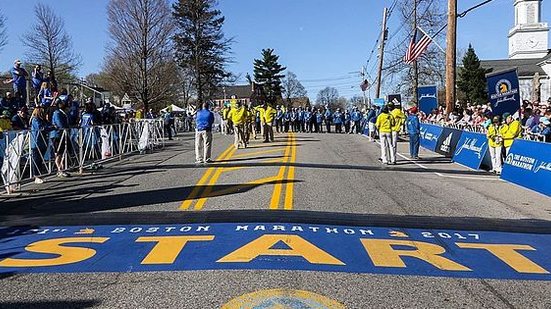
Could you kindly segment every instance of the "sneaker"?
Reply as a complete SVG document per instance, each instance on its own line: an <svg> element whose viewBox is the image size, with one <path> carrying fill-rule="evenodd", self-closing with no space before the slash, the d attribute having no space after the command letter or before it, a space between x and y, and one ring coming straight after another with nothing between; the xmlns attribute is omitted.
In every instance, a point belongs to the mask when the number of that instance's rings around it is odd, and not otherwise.
<svg viewBox="0 0 551 309"><path fill-rule="evenodd" d="M204 162L200 160L196 160L195 163L197 165L199 165L203 163Z"/></svg>
<svg viewBox="0 0 551 309"><path fill-rule="evenodd" d="M205 163L212 163L213 161L213 160L209 158L210 159L205 160Z"/></svg>
<svg viewBox="0 0 551 309"><path fill-rule="evenodd" d="M37 184L43 184L44 182L44 180L38 177L35 177L34 183Z"/></svg>

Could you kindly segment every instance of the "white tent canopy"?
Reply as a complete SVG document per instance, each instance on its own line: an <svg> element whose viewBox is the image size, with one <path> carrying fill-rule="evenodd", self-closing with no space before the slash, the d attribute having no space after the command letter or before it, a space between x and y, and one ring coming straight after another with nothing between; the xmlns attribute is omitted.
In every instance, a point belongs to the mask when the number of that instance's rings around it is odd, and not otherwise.
<svg viewBox="0 0 551 309"><path fill-rule="evenodd" d="M172 112L185 112L186 110L177 106L173 104L171 104L171 105L161 110L163 112L165 112L170 108Z"/></svg>

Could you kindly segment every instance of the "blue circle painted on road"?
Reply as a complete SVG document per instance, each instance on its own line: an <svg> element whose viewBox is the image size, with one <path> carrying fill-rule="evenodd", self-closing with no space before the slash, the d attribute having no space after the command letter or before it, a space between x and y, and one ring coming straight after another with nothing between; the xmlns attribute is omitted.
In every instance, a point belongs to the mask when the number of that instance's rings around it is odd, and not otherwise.
<svg viewBox="0 0 551 309"><path fill-rule="evenodd" d="M240 296L234 299L222 306L222 309L270 309L277 308L300 309L344 309L345 307L337 301L333 300L319 294L301 290L275 289L270 290L263 290L250 293Z"/></svg>

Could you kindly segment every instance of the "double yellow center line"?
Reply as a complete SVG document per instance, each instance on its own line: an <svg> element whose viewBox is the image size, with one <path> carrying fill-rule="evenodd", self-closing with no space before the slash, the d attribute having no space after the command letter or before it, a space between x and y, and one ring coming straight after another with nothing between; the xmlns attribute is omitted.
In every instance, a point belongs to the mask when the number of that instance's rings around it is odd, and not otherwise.
<svg viewBox="0 0 551 309"><path fill-rule="evenodd" d="M294 178L295 167L293 165L296 160L296 138L294 133L288 133L288 141L284 151L284 156L283 160L270 160L266 162L282 162L277 175L251 181L244 184L250 186L274 183L274 189L270 201L270 209L279 209L282 192L286 193L283 199L283 209L289 210L293 210ZM197 183L189 195L183 202L179 208L181 210L189 210L196 200L193 210L202 210L207 200L212 194L213 188L222 173L241 169L241 167L209 167ZM256 155L274 152L276 150L271 150L235 155L236 150L234 146L230 145L216 160L216 162L224 161L232 158L244 158ZM234 188L229 188L215 193L221 195L238 191Z"/></svg>

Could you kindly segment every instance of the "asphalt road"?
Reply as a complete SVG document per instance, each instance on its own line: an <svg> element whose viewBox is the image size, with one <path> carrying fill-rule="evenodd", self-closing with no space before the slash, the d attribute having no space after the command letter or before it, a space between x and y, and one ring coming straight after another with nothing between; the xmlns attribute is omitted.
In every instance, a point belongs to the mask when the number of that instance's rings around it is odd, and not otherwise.
<svg viewBox="0 0 551 309"><path fill-rule="evenodd" d="M377 144L358 134L277 134L275 143L252 142L248 148L236 150L231 147L232 137L215 134L213 154L216 162L207 166L194 165L193 136L184 135L161 151L112 163L96 172L61 180L52 178L42 185L27 184L19 195L0 197L2 225L44 227L120 225L131 226L224 222L238 223L249 222L294 223L391 228L413 233L418 229L456 231L460 234L477 231L513 233L527 239L548 235L551 230L551 200L547 197L502 181L493 175L470 170L430 152L421 151L422 160L413 162L400 155L397 166L386 166L379 162L380 151ZM409 273L380 273L369 271L323 271L282 266L278 269L228 269L137 271L127 268L123 271L59 271L38 272L16 271L0 273L0 308L78 308L95 307L118 308L217 308L246 293L277 289L271 295L290 296L293 290L303 290L321 295L346 308L547 308L551 307L549 277L540 280L496 279L489 275L474 275L468 278L427 273L420 267ZM305 308L283 301L257 308ZM106 255L123 255L126 249L120 247L111 249ZM0 236L0 248L6 252L10 238ZM347 258L335 240L335 256ZM400 142L399 151L406 154L407 144ZM450 250L449 244L442 240L440 244ZM3 254L0 259L14 256Z"/></svg>

